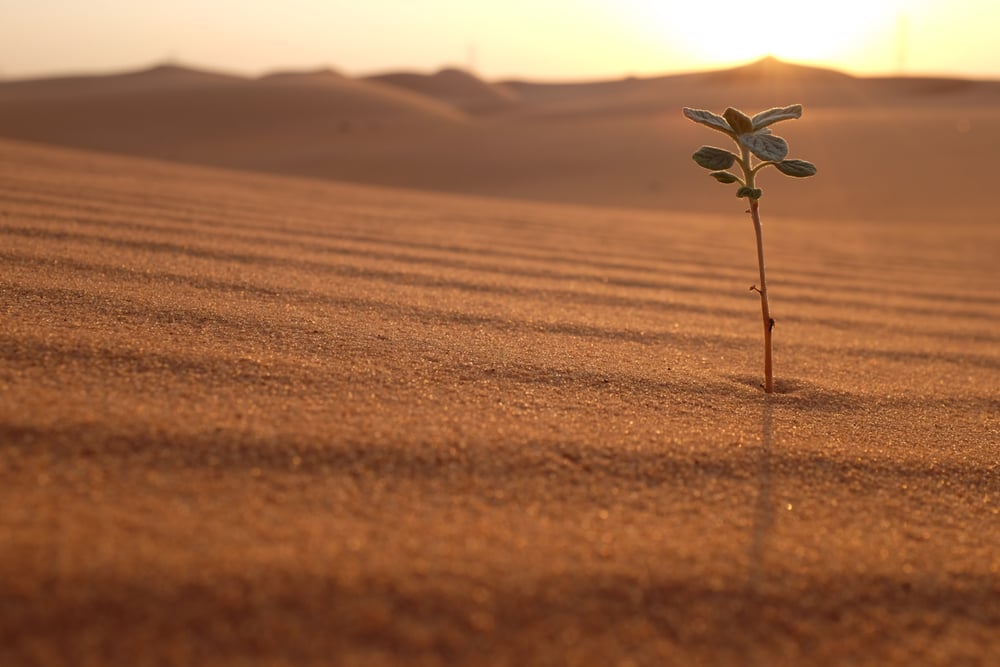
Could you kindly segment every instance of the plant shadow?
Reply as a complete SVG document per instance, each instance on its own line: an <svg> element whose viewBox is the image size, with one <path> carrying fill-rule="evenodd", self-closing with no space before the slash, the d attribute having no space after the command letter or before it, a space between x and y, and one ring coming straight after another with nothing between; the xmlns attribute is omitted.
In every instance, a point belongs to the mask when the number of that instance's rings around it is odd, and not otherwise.
<svg viewBox="0 0 1000 667"><path fill-rule="evenodd" d="M764 394L762 378L757 376L739 375L726 376L731 382L758 390L769 399L768 406L787 406L807 410L830 411L853 410L862 407L864 400L862 396L851 392L827 387L811 381L797 378L776 378L774 382L775 390L771 395Z"/></svg>

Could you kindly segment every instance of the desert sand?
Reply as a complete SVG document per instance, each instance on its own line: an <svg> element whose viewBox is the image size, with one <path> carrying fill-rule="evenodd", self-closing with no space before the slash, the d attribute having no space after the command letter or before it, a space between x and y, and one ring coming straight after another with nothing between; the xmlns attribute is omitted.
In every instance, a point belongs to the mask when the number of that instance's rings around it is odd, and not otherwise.
<svg viewBox="0 0 1000 667"><path fill-rule="evenodd" d="M689 156L700 144L720 142L720 136L682 118L682 106L721 110L733 104L749 112L796 103L805 105L804 119L779 126L795 157L816 162L823 178L800 181L769 178L766 213L827 219L948 221L977 217L996 206L983 174L1000 143L1000 82L910 78L857 78L833 71L766 60L733 70L587 83L487 82L450 68L432 75L401 71L352 79L327 69L249 78L170 65L116 75L0 82L0 137L203 165L365 184L550 202L720 214L732 211L715 181L693 166Z"/></svg>
<svg viewBox="0 0 1000 667"><path fill-rule="evenodd" d="M821 172L804 182L767 174L761 201L775 332L776 394L762 393L760 319L752 227L741 203L688 159L712 133L653 107L611 110L606 88L646 81L567 86L506 82L482 94L504 102L478 115L420 90L420 79L359 80L329 72L287 73L259 80L157 69L169 84L150 86L150 75L99 80L110 92L66 92L78 79L0 85L0 187L0 665L987 665L1000 663L1000 229L988 185L969 181L997 145L999 110L988 82L930 95L933 82L833 80L854 89L885 91L878 103L819 101L781 135ZM192 87L212 92L204 114L159 120L160 134L113 122L118 105L196 97ZM331 120L307 111L316 95L358 115ZM719 91L691 75L685 92L708 105ZM253 109L247 130L221 120L240 105ZM325 122L343 143L305 140ZM79 127L64 125L67 96L82 114ZM742 73L714 73L737 91Z"/></svg>

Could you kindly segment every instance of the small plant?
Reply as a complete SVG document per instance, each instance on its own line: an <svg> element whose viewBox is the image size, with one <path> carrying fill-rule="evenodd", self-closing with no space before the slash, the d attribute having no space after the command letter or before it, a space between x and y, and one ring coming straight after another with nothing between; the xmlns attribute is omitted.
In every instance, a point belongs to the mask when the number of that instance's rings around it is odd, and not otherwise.
<svg viewBox="0 0 1000 667"><path fill-rule="evenodd" d="M737 198L747 197L756 237L760 284L750 287L760 295L764 330L764 351L765 393L773 392L772 351L772 333L775 322L770 313L767 294L761 223L759 213L759 200L763 191L756 187L756 175L762 169L772 165L785 175L796 177L808 177L816 174L816 168L812 163L795 159L787 159L788 145L785 140L772 134L769 126L780 121L801 118L802 105L793 105L787 107L770 109L751 117L734 108L727 108L722 116L703 110L684 108L683 113L689 119L723 133L735 142L739 149L739 154L711 146L703 146L691 156L699 165L712 171L710 175L723 184L738 183ZM735 165L739 166L743 176L727 171Z"/></svg>

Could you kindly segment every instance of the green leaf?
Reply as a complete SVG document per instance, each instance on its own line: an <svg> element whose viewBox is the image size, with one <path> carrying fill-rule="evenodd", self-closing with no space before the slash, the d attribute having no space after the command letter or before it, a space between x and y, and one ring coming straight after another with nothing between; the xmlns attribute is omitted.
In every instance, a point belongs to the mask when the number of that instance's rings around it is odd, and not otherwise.
<svg viewBox="0 0 1000 667"><path fill-rule="evenodd" d="M782 108L776 107L757 114L752 119L752 130L756 131L780 121L800 118L802 113L802 105L796 104Z"/></svg>
<svg viewBox="0 0 1000 667"><path fill-rule="evenodd" d="M693 109L685 107L683 110L683 114L692 121L705 125L713 129L723 132L732 136L732 131L724 118L707 110Z"/></svg>
<svg viewBox="0 0 1000 667"><path fill-rule="evenodd" d="M751 119L745 113L731 107L726 109L723 115L728 124L737 135L748 133L753 131L753 124Z"/></svg>
<svg viewBox="0 0 1000 667"><path fill-rule="evenodd" d="M802 160L793 159L791 160L784 160L775 164L776 168L783 173L789 176L798 177L809 177L815 175L817 171L816 167L812 163Z"/></svg>
<svg viewBox="0 0 1000 667"><path fill-rule="evenodd" d="M751 188L747 186L743 186L737 190L736 196L739 198L748 197L752 199L759 199L762 195L762 190L758 188Z"/></svg>
<svg viewBox="0 0 1000 667"><path fill-rule="evenodd" d="M703 146L691 156L698 164L704 168L712 170L724 170L729 168L735 163L737 156L726 150L708 146Z"/></svg>
<svg viewBox="0 0 1000 667"><path fill-rule="evenodd" d="M721 183L728 184L738 182L739 180L736 176L726 171L716 171L709 174Z"/></svg>
<svg viewBox="0 0 1000 667"><path fill-rule="evenodd" d="M739 137L740 143L750 149L753 154L761 160L778 162L784 159L788 152L788 144L784 139L770 134L767 130L760 133L744 134Z"/></svg>

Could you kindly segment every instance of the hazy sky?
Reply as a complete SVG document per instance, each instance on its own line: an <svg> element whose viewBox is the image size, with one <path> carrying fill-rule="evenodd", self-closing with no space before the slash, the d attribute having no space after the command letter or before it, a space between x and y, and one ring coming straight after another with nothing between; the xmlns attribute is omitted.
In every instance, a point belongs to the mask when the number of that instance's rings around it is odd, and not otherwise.
<svg viewBox="0 0 1000 667"><path fill-rule="evenodd" d="M1000 25L1000 0L841 0L823 3L807 0L331 0L0 0L0 78L20 78L59 73L100 72L139 68L166 61L245 74L258 74L275 69L331 66L351 75L399 69L431 71L450 64L470 68L486 78L580 79L675 72L729 66L772 54L787 60L829 66L855 73L938 73L1000 78L1000 53L995 46Z"/></svg>

